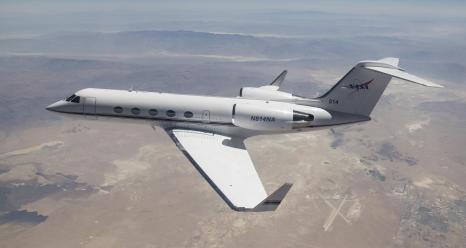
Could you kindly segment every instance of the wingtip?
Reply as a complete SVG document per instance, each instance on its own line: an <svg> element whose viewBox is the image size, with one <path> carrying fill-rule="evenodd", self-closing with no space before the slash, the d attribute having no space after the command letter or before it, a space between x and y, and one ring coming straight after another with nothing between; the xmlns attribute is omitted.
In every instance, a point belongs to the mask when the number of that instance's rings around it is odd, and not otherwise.
<svg viewBox="0 0 466 248"><path fill-rule="evenodd" d="M417 83L427 87L438 88L444 88L444 86L436 83L434 83L430 81L425 80L424 82L418 82L414 81L412 82Z"/></svg>
<svg viewBox="0 0 466 248"><path fill-rule="evenodd" d="M438 84L434 84L429 87L440 88L445 88L445 86Z"/></svg>

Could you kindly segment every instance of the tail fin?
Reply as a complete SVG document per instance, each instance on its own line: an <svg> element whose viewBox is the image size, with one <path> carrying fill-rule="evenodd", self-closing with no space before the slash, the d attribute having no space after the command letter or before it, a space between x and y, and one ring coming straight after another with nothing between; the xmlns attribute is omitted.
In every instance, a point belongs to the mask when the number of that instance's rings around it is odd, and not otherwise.
<svg viewBox="0 0 466 248"><path fill-rule="evenodd" d="M353 68L334 86L325 94L318 98L325 109L346 113L364 116L369 116L392 77L398 78L415 83L431 87L443 87L408 73L398 67L399 58L384 58L384 59L373 61L364 61L360 62Z"/></svg>

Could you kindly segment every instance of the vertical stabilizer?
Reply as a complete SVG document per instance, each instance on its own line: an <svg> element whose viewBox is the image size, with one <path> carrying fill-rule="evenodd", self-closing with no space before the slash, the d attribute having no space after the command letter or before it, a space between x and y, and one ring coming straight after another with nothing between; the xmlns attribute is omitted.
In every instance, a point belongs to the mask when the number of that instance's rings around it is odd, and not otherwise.
<svg viewBox="0 0 466 248"><path fill-rule="evenodd" d="M374 108L386 88L392 77L399 78L408 81L426 86L435 87L443 87L439 85L410 74L398 67L399 58L384 58L384 59L373 61L364 61L360 62L353 68L334 86L326 93L322 96L318 98L321 102L321 106L327 110L337 111L339 112L368 117Z"/></svg>

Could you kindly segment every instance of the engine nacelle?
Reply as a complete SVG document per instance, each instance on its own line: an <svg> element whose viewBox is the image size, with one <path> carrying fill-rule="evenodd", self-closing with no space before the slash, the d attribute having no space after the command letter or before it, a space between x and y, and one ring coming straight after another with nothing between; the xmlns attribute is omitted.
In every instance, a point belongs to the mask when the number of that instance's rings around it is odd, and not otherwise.
<svg viewBox="0 0 466 248"><path fill-rule="evenodd" d="M240 89L240 91L239 96L245 98L249 99L266 100L286 100L293 99L293 95L289 93L281 91L264 88L246 87L244 87Z"/></svg>
<svg viewBox="0 0 466 248"><path fill-rule="evenodd" d="M246 129L268 131L288 130L310 126L317 121L331 120L331 116L328 112L322 109L318 108L289 104L263 104L259 105L247 104L236 104L233 106L232 117L232 121L235 126L241 127Z"/></svg>
<svg viewBox="0 0 466 248"><path fill-rule="evenodd" d="M235 126L241 127L246 129L259 130L284 130L292 129L292 125L293 111L291 107L283 106L256 105L248 104L235 104L233 107L233 112L232 121Z"/></svg>

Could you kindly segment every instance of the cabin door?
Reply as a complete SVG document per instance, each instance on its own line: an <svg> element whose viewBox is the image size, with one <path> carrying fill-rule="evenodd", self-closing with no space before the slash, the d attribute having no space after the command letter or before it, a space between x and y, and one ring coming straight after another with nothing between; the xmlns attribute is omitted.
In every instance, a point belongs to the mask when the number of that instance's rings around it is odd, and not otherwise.
<svg viewBox="0 0 466 248"><path fill-rule="evenodd" d="M210 112L208 110L204 110L202 113L202 121L205 122L209 122L210 120Z"/></svg>
<svg viewBox="0 0 466 248"><path fill-rule="evenodd" d="M88 115L95 115L96 113L96 98L94 97L84 97L83 106L83 114Z"/></svg>

